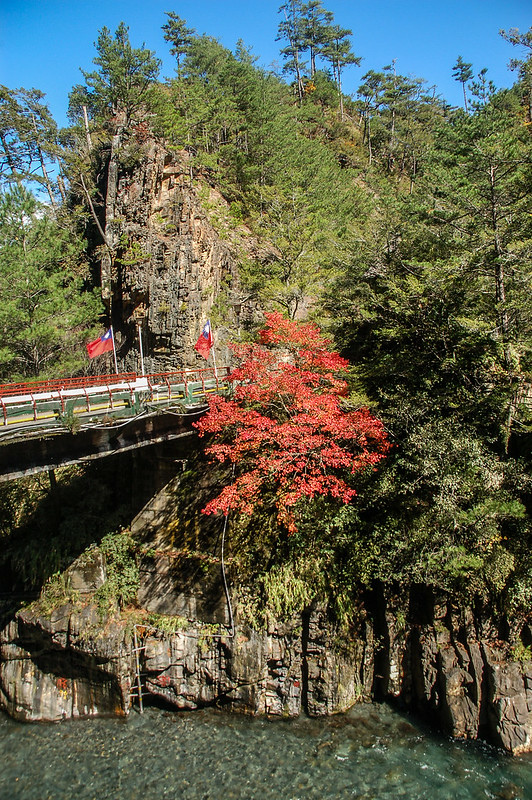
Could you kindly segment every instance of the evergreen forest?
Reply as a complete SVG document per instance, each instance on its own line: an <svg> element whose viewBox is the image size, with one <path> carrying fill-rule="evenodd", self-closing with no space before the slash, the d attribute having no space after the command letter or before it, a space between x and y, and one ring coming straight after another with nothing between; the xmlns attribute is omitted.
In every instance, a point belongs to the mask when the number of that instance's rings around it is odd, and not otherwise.
<svg viewBox="0 0 532 800"><path fill-rule="evenodd" d="M421 78L398 74L395 62L364 73L357 89L345 88L344 68L360 62L347 31L320 0L287 0L281 7L278 37L282 70L263 69L243 40L232 53L210 35L199 34L173 11L160 21L175 64L175 76L163 80L156 52L131 44L127 24L97 33L93 66L69 94L69 128L58 129L40 89L0 87L0 375L2 383L87 374L91 369L84 346L108 325L106 275L114 258L136 259L135 243L125 243L106 206L105 175L140 162L150 139L189 154L192 173L206 176L228 202L231 226L244 225L276 255L264 266L242 257L238 265L242 289L265 313L278 312L292 323L315 323L347 363L345 411L367 409L383 425L390 448L378 465L352 475L353 499L339 506L320 496L298 508L298 530L285 531L265 503L252 519L234 526L243 565L277 611L289 610L320 593L330 592L339 612L351 613L352 586L423 584L469 601L477 599L511 615L530 615L532 597L532 31L502 30L515 81L509 90L494 87L484 67L451 56L449 70L463 89L462 107L452 107ZM28 479L1 487L3 560L15 558L15 540L24 534L19 566L29 558L28 528L43 525L48 490L42 481ZM34 571L64 568L69 559L65 530L87 543L94 539L94 523L79 524L80 507L64 505L64 519L33 564ZM248 325L233 334L234 341L251 342L259 326ZM228 325L222 304L217 307L218 320ZM84 508L99 520L101 508Z"/></svg>

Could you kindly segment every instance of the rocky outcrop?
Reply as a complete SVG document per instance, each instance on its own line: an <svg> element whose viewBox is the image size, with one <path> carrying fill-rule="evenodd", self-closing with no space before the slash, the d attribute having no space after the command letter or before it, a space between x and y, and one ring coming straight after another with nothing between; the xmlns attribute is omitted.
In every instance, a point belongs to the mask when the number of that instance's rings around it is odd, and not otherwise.
<svg viewBox="0 0 532 800"><path fill-rule="evenodd" d="M20 612L1 634L0 706L17 719L36 720L128 713L134 700L138 654L144 700L152 696L179 709L193 709L213 704L253 714L321 716L344 711L357 702L375 697L391 700L425 715L432 723L456 738L485 738L516 754L532 750L532 662L518 661L508 641L495 638L495 630L470 608L457 610L449 600L439 599L428 608L424 589L423 619L415 614L420 605L419 589L412 589L404 616L405 597L385 596L380 590L367 597L366 612L349 632L338 628L325 606L318 604L284 622L270 619L264 629L254 629L242 618L236 597L234 631L231 627L226 600L207 575L195 588L206 597L214 592L210 620L169 618L175 629L164 631L139 610L128 621L118 616L101 620L101 612L91 598L95 588L105 579L105 568L96 549L70 570L69 590L76 586L74 599L47 614L37 605Z"/></svg>
<svg viewBox="0 0 532 800"><path fill-rule="evenodd" d="M305 646L300 618L281 623L272 621L265 630L258 631L237 622L233 635L225 629L181 620L181 628L166 633L150 624L135 624L144 701L149 696L158 698L179 709L195 709L209 705L221 705L247 713L296 716L305 710L316 715L345 710L371 691L371 684L360 684L361 673L371 679L371 669L367 669L371 651L361 640L352 652L361 660L347 659L343 646L338 657L328 646L333 629L329 623L324 630L323 610L306 620L316 636L309 651ZM0 706L15 718L26 720L56 720L65 718L129 713L132 701L132 689L136 684L135 653L133 631L120 619L111 619L101 626L96 605L89 603L79 608L66 605L53 612L49 618L32 610L21 612L1 634Z"/></svg>
<svg viewBox="0 0 532 800"><path fill-rule="evenodd" d="M67 604L54 610L48 617L30 610L20 613L2 633L0 644L0 707L16 719L29 721L38 720L57 720L74 717L87 717L99 715L124 715L129 705L130 685L130 655L117 628L110 624L102 628L97 607L88 605L78 609Z"/></svg>
<svg viewBox="0 0 532 800"><path fill-rule="evenodd" d="M89 717L99 715L124 715L129 705L132 648L126 643L123 621L103 620L98 605L89 601L106 580L105 563L99 550L91 546L61 577L53 608L48 607L51 598L44 598L17 615L0 634L0 706L15 718L23 720L57 720L74 717Z"/></svg>
<svg viewBox="0 0 532 800"><path fill-rule="evenodd" d="M113 263L108 264L108 251L102 261L102 292L110 300L117 339L120 370L140 369L140 352L137 328L141 328L146 371L151 372L205 365L205 361L194 352L194 346L203 324L217 308L224 311L217 316L236 328L254 315L254 307L240 288L239 265L242 260L264 262L274 257L272 251L261 247L248 229L232 217L230 204L209 182L207 175L194 169L192 156L186 151L171 153L158 142L132 131L115 154L112 174L113 192L107 191L106 214L106 237L112 240ZM223 347L225 330L217 328L216 343L219 361L228 359Z"/></svg>
<svg viewBox="0 0 532 800"><path fill-rule="evenodd" d="M469 739L484 738L515 754L532 751L532 663L522 642L530 640L529 625L514 626L515 632L505 640L493 624L493 615L487 609L457 608L450 598L434 598L426 588L415 587L410 591L406 613L403 602L393 596L380 600L385 606L385 636L380 661L388 666L389 678L378 685L380 697L395 698L406 707L416 709L452 737ZM520 653L525 657L520 660L515 657ZM397 626L398 615L402 625Z"/></svg>
<svg viewBox="0 0 532 800"><path fill-rule="evenodd" d="M210 621L173 617L174 631L161 630L139 610L128 620L108 615L104 621L92 594L105 582L105 567L95 547L70 568L64 580L72 599L48 612L42 600L19 614L1 633L0 706L17 719L48 720L106 714L127 714L132 704L132 689L137 683L137 653L144 694L164 700L179 709L191 709L216 704L255 714L298 716L303 710L316 716L344 710L371 694L373 646L370 626L345 643L325 607L317 607L284 622L270 620L264 629L255 630L242 618L236 601L234 630L230 626L226 601L210 578L196 582L196 590L212 596Z"/></svg>
<svg viewBox="0 0 532 800"><path fill-rule="evenodd" d="M63 576L59 594L47 596L18 614L0 634L0 707L19 720L50 720L106 714L127 714L134 701L139 672L144 699L152 697L183 710L214 704L253 714L322 716L344 711L360 700L385 699L422 714L452 737L468 739L484 738L516 754L532 750L532 661L527 660L532 633L528 624L493 627L493 614L482 608L456 607L450 598L435 598L426 587L412 587L408 592L392 593L379 586L360 598L358 619L349 629L339 628L326 605L317 603L286 620L269 619L261 628L250 626L245 598L234 594L229 606L221 581L219 560L212 556L197 563L197 553L186 556L165 546L164 502L149 504L144 513L162 536L154 541L161 549L146 554L142 563L139 596L143 605L125 616L102 614L95 594L106 582L106 565L97 547L90 548Z"/></svg>

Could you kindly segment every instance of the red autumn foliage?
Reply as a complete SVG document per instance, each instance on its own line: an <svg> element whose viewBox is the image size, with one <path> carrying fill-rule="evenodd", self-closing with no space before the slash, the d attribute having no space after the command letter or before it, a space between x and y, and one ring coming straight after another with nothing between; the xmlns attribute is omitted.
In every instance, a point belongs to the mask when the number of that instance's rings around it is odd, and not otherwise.
<svg viewBox="0 0 532 800"><path fill-rule="evenodd" d="M215 439L206 452L219 462L235 465L235 479L202 509L207 514L219 512L227 514L230 508L250 515L272 491L279 521L292 534L296 529L296 504L303 500L310 501L321 494L347 504L357 493L346 481L347 476L376 466L390 448L383 425L365 409L344 410L342 398L347 394L347 384L343 376L349 363L331 349L316 325L291 322L278 313L266 314L266 327L260 332L260 344L232 344L231 349L241 362L228 378L234 388L231 400L216 396L211 398L209 412L195 424L201 437L210 433Z"/></svg>

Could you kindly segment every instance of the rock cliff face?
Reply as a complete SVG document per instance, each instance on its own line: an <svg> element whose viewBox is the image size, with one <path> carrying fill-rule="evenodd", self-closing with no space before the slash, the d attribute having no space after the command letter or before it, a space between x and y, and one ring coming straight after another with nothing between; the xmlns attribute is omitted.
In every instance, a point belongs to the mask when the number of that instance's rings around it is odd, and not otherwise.
<svg viewBox="0 0 532 800"><path fill-rule="evenodd" d="M16 719L28 721L57 721L61 719L102 715L125 715L129 706L130 648L125 645L121 632L110 625L99 633L97 642L90 640L89 632L99 627L98 608L89 605L75 610L68 604L55 610L49 618L29 611L19 615L3 632L0 653L1 663L0 706Z"/></svg>
<svg viewBox="0 0 532 800"><path fill-rule="evenodd" d="M70 571L79 588L75 602L63 604L46 615L38 605L19 613L0 635L0 707L20 720L55 720L74 717L129 713L137 688L137 654L139 659L143 697L157 697L179 709L190 709L215 704L250 713L295 716L303 712L317 716L346 710L360 699L369 699L371 693L373 649L370 627L365 627L339 646L340 634L322 606L283 622L272 620L260 631L241 621L237 603L234 630L225 625L181 619L173 632L166 632L142 621L131 622L119 617L102 620L76 565ZM215 617L228 616L225 601L215 608Z"/></svg>
<svg viewBox="0 0 532 800"><path fill-rule="evenodd" d="M522 652L522 643L530 640L531 632L528 624L514 625L514 632L508 632L506 621L500 620L506 636L494 627L492 615L488 609L464 607L457 607L450 598L436 598L425 587L413 587L401 604L396 597L379 596L377 606L385 609L375 616L376 630L381 643L380 652L376 655L377 673L374 687L377 695L389 699L394 698L406 707L420 712L452 737L468 739L484 738L516 754L532 750L532 661L516 661L516 653Z"/></svg>
<svg viewBox="0 0 532 800"><path fill-rule="evenodd" d="M239 282L238 267L242 258L264 261L272 257L272 253L261 249L247 228L231 219L230 206L219 192L210 185L206 176L193 171L191 156L185 151L171 154L159 143L149 139L140 143L129 142L139 148L138 157L130 164L127 148L123 148L122 161L115 159L108 180L106 208L106 236L113 244L113 260L102 259L102 290L108 301L117 337L119 367L125 370L140 369L138 325L141 329L146 371L161 371L206 364L193 348L204 322L219 310L218 318L237 327L253 314L253 308L243 296ZM225 338L222 328L216 338L218 344ZM219 358L227 357L221 348Z"/></svg>
<svg viewBox="0 0 532 800"><path fill-rule="evenodd" d="M515 661L509 641L499 638L491 626L470 608L456 609L449 600L430 598L425 590L413 588L400 604L377 587L368 595L358 623L349 630L339 630L325 606L318 604L285 621L270 619L264 629L256 630L243 620L237 596L233 597L235 625L231 631L228 607L218 582L207 574L184 593L182 586L174 585L173 596L191 611L201 595L203 618L175 618L172 631L156 628L140 610L132 618L102 618L91 596L106 575L96 550L92 562L75 563L70 570L71 587L76 587L76 599L45 614L39 606L21 611L0 635L0 707L19 720L50 720L106 714L127 714L134 702L139 669L144 701L155 697L181 710L214 704L249 713L294 716L303 712L315 716L337 713L373 697L392 701L424 715L432 724L456 738L484 738L516 754L532 750L532 664ZM167 587L166 602L171 603L169 559L152 562L141 582L151 585L157 576ZM527 626L521 636L531 636Z"/></svg>

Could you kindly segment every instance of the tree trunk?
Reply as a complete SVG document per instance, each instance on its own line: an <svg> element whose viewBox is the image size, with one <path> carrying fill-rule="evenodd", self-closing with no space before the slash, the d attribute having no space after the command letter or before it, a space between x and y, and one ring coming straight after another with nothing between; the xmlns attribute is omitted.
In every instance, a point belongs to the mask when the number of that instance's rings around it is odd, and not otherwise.
<svg viewBox="0 0 532 800"><path fill-rule="evenodd" d="M297 48L294 48L294 57L295 61L297 82L299 103L301 103L303 98L303 83L299 63L298 51Z"/></svg>
<svg viewBox="0 0 532 800"><path fill-rule="evenodd" d="M17 172L8 144L2 131L0 129L0 142L2 145L3 150L6 156L7 162L11 171L12 175L15 175Z"/></svg>
<svg viewBox="0 0 532 800"><path fill-rule="evenodd" d="M53 194L52 187L47 171L44 160L44 157L40 146L36 140L37 153L38 152L41 168L52 207L55 213L57 212L57 208ZM34 115L32 114L32 119L33 125L37 139L38 131Z"/></svg>
<svg viewBox="0 0 532 800"><path fill-rule="evenodd" d="M90 153L92 149L92 142L90 133L89 124L86 106L84 104L83 108L84 124L86 136L88 151Z"/></svg>
<svg viewBox="0 0 532 800"><path fill-rule="evenodd" d="M464 103L464 107L467 114L468 112L468 107L466 91L466 86L465 82L462 82L463 91Z"/></svg>
<svg viewBox="0 0 532 800"><path fill-rule="evenodd" d="M111 312L112 290L112 274L114 263L114 257L119 241L119 235L118 226L115 220L115 209L119 169L118 156L124 130L124 125L121 121L117 126L116 131L112 138L107 178L105 205L105 219L104 238L108 248L102 256L101 265L101 282L102 298L110 316Z"/></svg>
<svg viewBox="0 0 532 800"><path fill-rule="evenodd" d="M343 123L344 119L344 111L342 91L341 72L339 65L337 70L338 76L338 90L340 102L340 106L341 120Z"/></svg>
<svg viewBox="0 0 532 800"><path fill-rule="evenodd" d="M93 205L92 200L84 179L82 173L80 173L80 179L81 185L88 203L91 214L101 236L104 244L108 247L105 232L101 225Z"/></svg>

